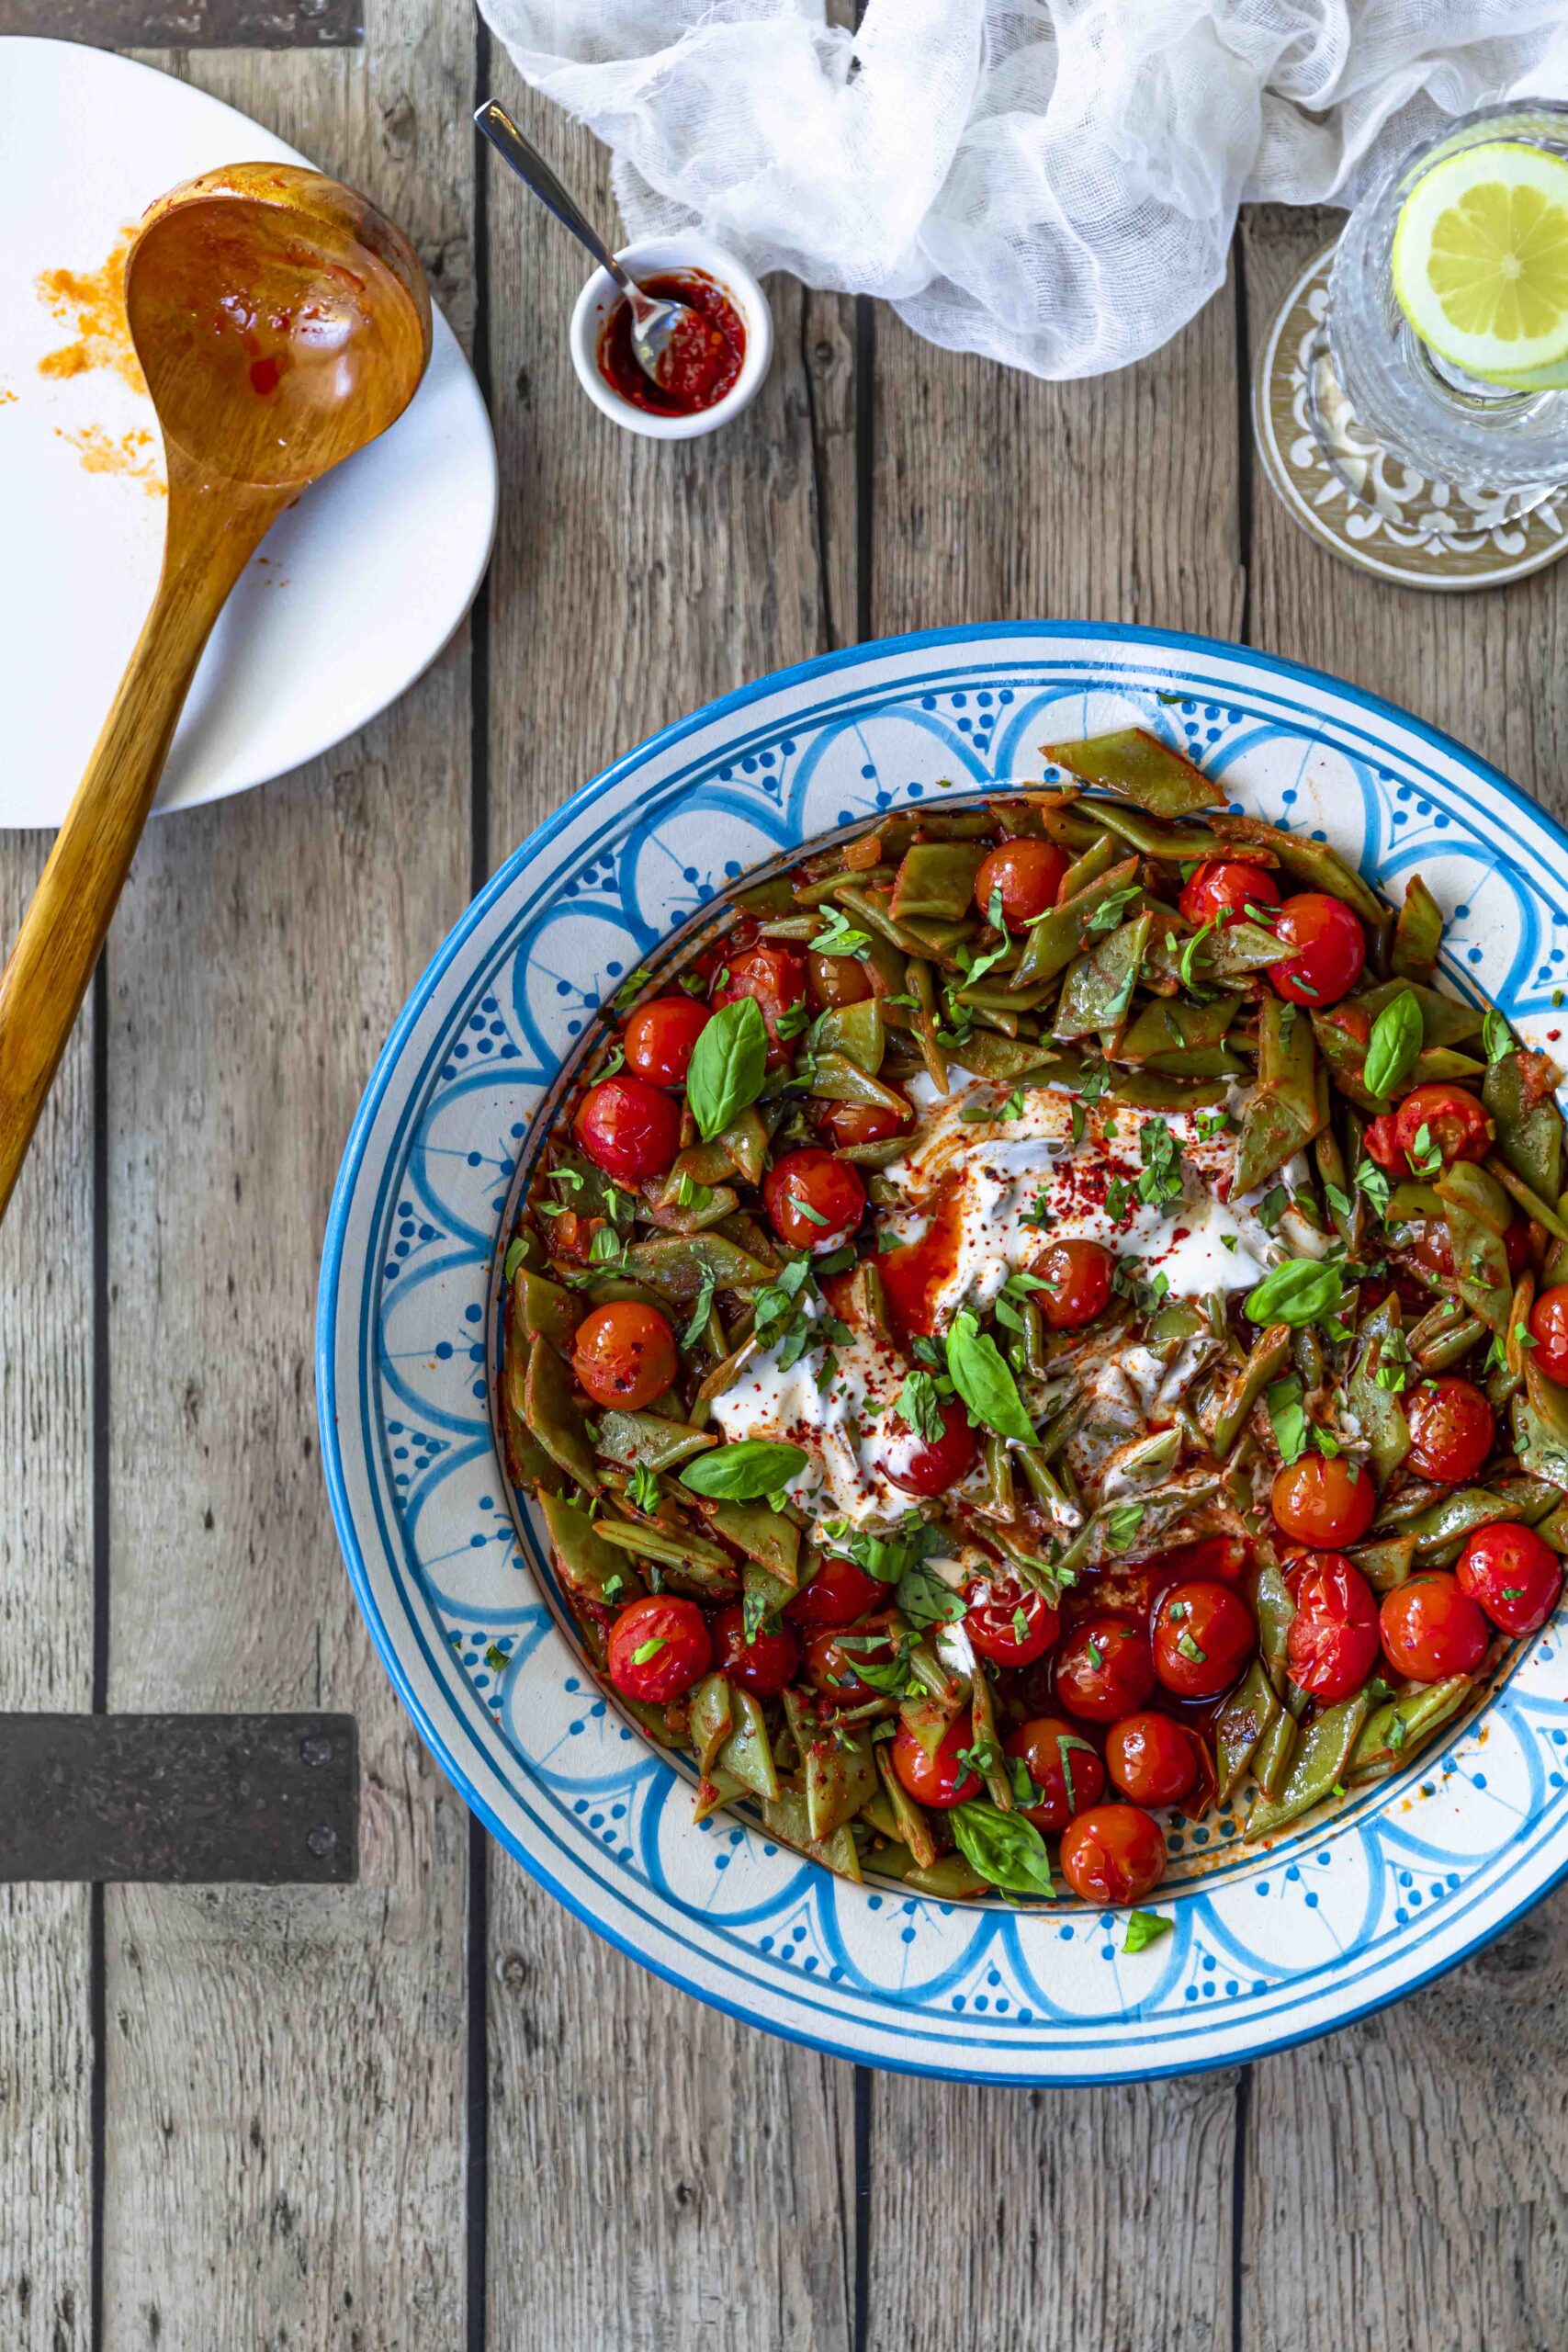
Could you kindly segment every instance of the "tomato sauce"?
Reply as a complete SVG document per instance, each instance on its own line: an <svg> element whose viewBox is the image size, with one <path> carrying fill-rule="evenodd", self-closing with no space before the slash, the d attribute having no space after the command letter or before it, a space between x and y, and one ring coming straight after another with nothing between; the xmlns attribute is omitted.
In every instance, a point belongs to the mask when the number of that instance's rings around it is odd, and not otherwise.
<svg viewBox="0 0 1568 2352"><path fill-rule="evenodd" d="M738 379L746 351L746 332L740 315L721 287L703 272L693 270L658 273L638 281L649 296L680 302L697 314L697 322L677 330L660 360L660 380L656 384L641 367L633 349L631 307L625 300L617 302L601 329L597 353L599 373L622 400L649 413L667 416L693 415L713 407L726 397Z"/></svg>

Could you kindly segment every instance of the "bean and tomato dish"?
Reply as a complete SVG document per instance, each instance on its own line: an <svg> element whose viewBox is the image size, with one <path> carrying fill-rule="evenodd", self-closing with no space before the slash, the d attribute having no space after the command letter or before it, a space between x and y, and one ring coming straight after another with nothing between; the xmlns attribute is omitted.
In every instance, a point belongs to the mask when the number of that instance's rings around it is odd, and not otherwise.
<svg viewBox="0 0 1568 2352"><path fill-rule="evenodd" d="M1140 1905L1161 1883L1171 1824L1245 1801L1244 1837L1265 1840L1320 1804L1396 1772L1460 1713L1557 1604L1568 1537L1568 1207L1556 1069L1501 1019L1437 987L1441 913L1417 874L1393 908L1323 842L1231 810L1201 771L1142 730L1043 749L1066 781L972 804L903 808L741 892L667 978L626 982L538 1157L508 1251L499 1418L511 1478L539 1503L561 1587L593 1668L653 1740L695 1758L698 1818L747 1801L773 1835L853 1881L870 1871L929 1894Z"/></svg>

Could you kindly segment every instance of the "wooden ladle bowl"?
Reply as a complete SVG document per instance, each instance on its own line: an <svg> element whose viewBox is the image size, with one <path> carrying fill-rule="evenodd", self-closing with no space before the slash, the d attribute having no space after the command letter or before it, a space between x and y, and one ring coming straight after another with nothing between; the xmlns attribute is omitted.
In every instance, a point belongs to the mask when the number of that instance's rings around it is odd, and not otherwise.
<svg viewBox="0 0 1568 2352"><path fill-rule="evenodd" d="M0 981L0 1214L2 1217L111 920L201 653L228 594L271 523L310 483L388 429L413 397L430 355L431 311L423 268L407 239L364 198L332 179L295 165L254 164L226 167L186 182L151 207L128 254L125 297L130 330L164 434L169 495L164 563L153 603Z"/></svg>

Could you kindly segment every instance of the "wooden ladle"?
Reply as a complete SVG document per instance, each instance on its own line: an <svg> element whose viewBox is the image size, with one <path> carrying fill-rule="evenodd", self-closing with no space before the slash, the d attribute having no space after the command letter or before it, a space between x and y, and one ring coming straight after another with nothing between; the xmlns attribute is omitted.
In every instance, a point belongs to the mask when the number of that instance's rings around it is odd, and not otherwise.
<svg viewBox="0 0 1568 2352"><path fill-rule="evenodd" d="M204 646L231 589L272 522L306 487L387 429L412 398L430 356L431 311L423 269L408 240L365 198L328 177L294 165L251 163L206 174L177 187L150 209L127 256L126 302L130 329L164 434L169 507L162 572L149 614L0 980L0 1214L2 1217L112 918Z"/></svg>

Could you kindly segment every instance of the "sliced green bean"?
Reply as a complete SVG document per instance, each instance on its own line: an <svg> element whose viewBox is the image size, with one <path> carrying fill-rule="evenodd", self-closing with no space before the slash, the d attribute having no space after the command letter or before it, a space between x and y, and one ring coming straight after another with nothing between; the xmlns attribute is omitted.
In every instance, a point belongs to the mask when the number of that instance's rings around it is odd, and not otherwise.
<svg viewBox="0 0 1568 2352"><path fill-rule="evenodd" d="M1137 886L1139 861L1135 856L1113 865L1073 895L1065 898L1031 925L1025 952L1014 976L1014 989L1026 989L1063 970L1081 952L1089 934L1089 922L1100 908Z"/></svg>
<svg viewBox="0 0 1568 2352"><path fill-rule="evenodd" d="M1482 1086L1483 1100L1495 1125L1497 1156L1535 1196L1555 1205L1563 1185L1563 1124L1550 1086L1535 1087L1529 1081L1530 1057L1520 1049L1506 1053L1488 1066ZM1562 1223L1542 1216L1541 1221L1560 1239L1568 1240Z"/></svg>
<svg viewBox="0 0 1568 2352"><path fill-rule="evenodd" d="M1226 1804L1236 1791L1260 1741L1280 1713L1280 1705L1260 1660L1254 1658L1240 1684L1222 1708L1214 1724L1219 1803Z"/></svg>
<svg viewBox="0 0 1568 2352"><path fill-rule="evenodd" d="M1434 1683L1414 1686L1375 1708L1367 1719L1352 1752L1346 1778L1350 1786L1382 1778L1411 1758L1436 1731L1461 1710L1474 1687L1474 1678L1461 1674Z"/></svg>
<svg viewBox="0 0 1568 2352"><path fill-rule="evenodd" d="M563 1362L548 1340L536 1340L529 1353L523 1395L524 1419L530 1433L546 1453L592 1495L600 1492L600 1482L582 1410L574 1395Z"/></svg>
<svg viewBox="0 0 1568 2352"><path fill-rule="evenodd" d="M902 923L913 918L933 918L957 922L972 911L976 875L985 852L978 846L953 842L933 842L911 845L899 865L889 910L895 920Z"/></svg>
<svg viewBox="0 0 1568 2352"><path fill-rule="evenodd" d="M1224 806L1225 791L1179 752L1144 729L1130 729L1076 742L1043 745L1042 757L1088 783L1117 791L1155 817L1174 819Z"/></svg>
<svg viewBox="0 0 1568 2352"><path fill-rule="evenodd" d="M1344 1781L1350 1759L1372 1703L1364 1690L1326 1709L1302 1733L1289 1772L1277 1795L1255 1802L1245 1826L1248 1838L1269 1835L1296 1819L1335 1793Z"/></svg>
<svg viewBox="0 0 1568 2352"><path fill-rule="evenodd" d="M620 1605L644 1592L644 1582L634 1564L618 1549L604 1543L586 1510L575 1501L546 1493L538 1497L560 1579L571 1595L603 1605Z"/></svg>
<svg viewBox="0 0 1568 2352"><path fill-rule="evenodd" d="M1052 1032L1054 1038L1069 1042L1117 1027L1126 1015L1150 933L1152 918L1146 910L1104 935L1071 963L1065 976Z"/></svg>
<svg viewBox="0 0 1568 2352"><path fill-rule="evenodd" d="M1393 975L1421 980L1429 980L1436 967L1443 930L1442 912L1419 873L1412 873L1407 879L1404 898L1394 924L1390 961Z"/></svg>
<svg viewBox="0 0 1568 2352"><path fill-rule="evenodd" d="M1272 1382L1280 1377L1291 1360L1292 1333L1288 1325L1269 1326L1255 1341L1230 1401L1222 1408L1214 1426L1211 1449L1222 1463L1228 1456L1251 1411Z"/></svg>

